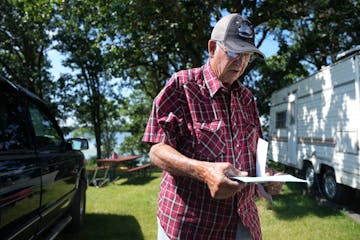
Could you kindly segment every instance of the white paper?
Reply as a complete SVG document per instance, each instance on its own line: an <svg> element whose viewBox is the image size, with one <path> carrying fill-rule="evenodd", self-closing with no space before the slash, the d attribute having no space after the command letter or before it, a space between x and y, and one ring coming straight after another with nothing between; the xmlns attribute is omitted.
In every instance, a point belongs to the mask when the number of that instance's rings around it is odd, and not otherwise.
<svg viewBox="0 0 360 240"><path fill-rule="evenodd" d="M250 183L255 183L276 182L296 182L307 183L307 181L293 176L288 174L284 175L268 176L266 176L266 163L268 148L268 142L263 139L259 138L258 141L257 145L256 160L256 176L258 177L231 177L231 179L243 182Z"/></svg>
<svg viewBox="0 0 360 240"><path fill-rule="evenodd" d="M275 182L294 182L307 183L307 180L301 179L288 174L284 175L269 176L257 177L231 177L232 180L241 181L241 182L250 183L256 183Z"/></svg>
<svg viewBox="0 0 360 240"><path fill-rule="evenodd" d="M259 138L257 143L256 162L256 175L257 177L261 177L265 176L266 163L268 148L268 142L261 138Z"/></svg>

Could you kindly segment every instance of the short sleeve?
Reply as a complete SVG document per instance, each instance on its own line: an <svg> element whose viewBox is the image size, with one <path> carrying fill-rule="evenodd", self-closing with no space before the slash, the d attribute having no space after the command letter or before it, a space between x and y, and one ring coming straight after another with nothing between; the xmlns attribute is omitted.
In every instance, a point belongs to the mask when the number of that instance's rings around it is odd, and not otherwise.
<svg viewBox="0 0 360 240"><path fill-rule="evenodd" d="M168 144L176 148L179 138L186 135L187 131L188 132L186 124L184 110L184 106L186 106L186 100L183 89L179 84L174 75L165 86L154 100L152 110L145 131L142 141L146 143L154 143L163 142Z"/></svg>

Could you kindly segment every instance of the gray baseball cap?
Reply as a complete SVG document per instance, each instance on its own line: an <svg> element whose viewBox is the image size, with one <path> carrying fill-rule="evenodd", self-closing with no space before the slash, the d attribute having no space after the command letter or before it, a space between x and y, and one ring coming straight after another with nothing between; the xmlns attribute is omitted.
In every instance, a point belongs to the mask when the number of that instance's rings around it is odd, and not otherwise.
<svg viewBox="0 0 360 240"><path fill-rule="evenodd" d="M216 24L212 32L211 36L211 40L221 41L227 49L232 52L238 53L247 52L252 52L256 53L263 58L265 58L265 56L259 49L255 47L254 40L255 34L251 22L245 18L238 14L234 13L226 16L220 19Z"/></svg>

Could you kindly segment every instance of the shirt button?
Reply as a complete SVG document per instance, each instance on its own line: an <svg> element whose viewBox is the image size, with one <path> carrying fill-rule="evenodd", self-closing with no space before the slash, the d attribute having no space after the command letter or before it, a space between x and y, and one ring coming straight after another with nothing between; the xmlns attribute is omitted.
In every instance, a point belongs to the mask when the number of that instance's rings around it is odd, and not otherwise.
<svg viewBox="0 0 360 240"><path fill-rule="evenodd" d="M239 148L241 146L238 144L236 144L236 147Z"/></svg>

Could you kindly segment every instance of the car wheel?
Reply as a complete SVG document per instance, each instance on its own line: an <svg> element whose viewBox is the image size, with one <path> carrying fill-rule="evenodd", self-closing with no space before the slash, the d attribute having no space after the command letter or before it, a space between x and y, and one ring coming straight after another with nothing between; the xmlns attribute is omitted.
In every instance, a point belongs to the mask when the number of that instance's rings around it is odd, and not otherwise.
<svg viewBox="0 0 360 240"><path fill-rule="evenodd" d="M80 179L79 182L79 186L72 204L71 211L71 215L72 219L70 227L73 229L77 229L81 227L84 223L85 216L86 196L86 182L84 179Z"/></svg>
<svg viewBox="0 0 360 240"><path fill-rule="evenodd" d="M323 192L324 194L327 199L335 202L339 202L346 201L348 194L346 190L345 186L342 185L337 183L336 180L334 171L331 169L327 169L323 175L323 179L322 183Z"/></svg>

